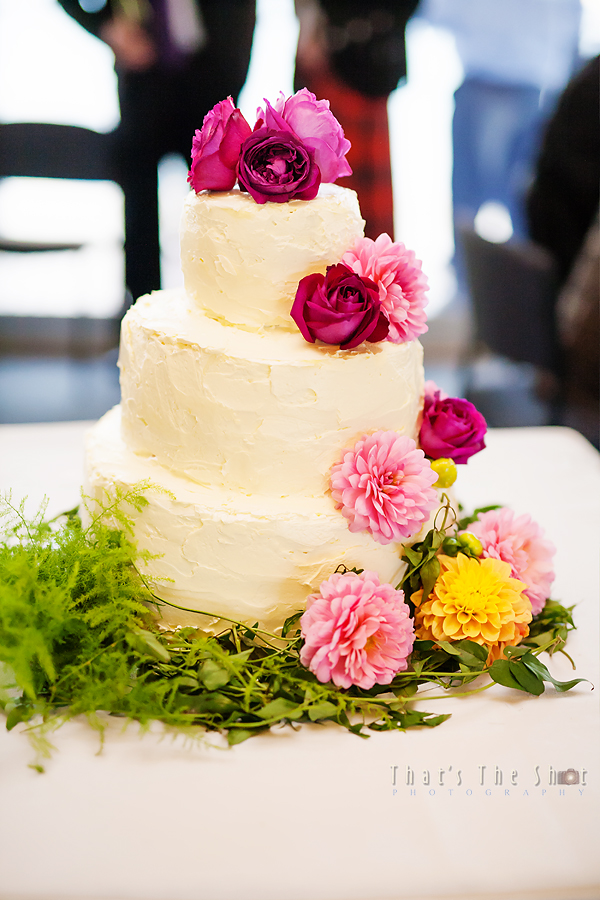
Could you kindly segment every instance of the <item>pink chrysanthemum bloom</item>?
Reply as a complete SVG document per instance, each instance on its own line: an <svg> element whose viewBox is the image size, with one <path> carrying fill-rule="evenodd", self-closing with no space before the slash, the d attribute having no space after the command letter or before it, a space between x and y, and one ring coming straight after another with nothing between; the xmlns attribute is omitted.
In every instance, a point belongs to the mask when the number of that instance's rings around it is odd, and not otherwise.
<svg viewBox="0 0 600 900"><path fill-rule="evenodd" d="M415 339L427 331L425 307L428 301L425 294L428 288L428 281L421 268L421 262L415 258L415 254L401 243L392 241L384 232L375 241L366 237L358 240L354 246L343 255L342 262L361 276L368 277L378 285L382 307L389 318L390 326L387 339L395 343L407 342Z"/></svg>
<svg viewBox="0 0 600 900"><path fill-rule="evenodd" d="M309 596L306 610L301 619L302 634L305 641L301 651L301 662L311 670L321 682L331 681L339 687L346 688L355 685L363 689L370 689L375 684L389 684L397 672L406 670L414 639L414 626L402 591L397 591L389 583L380 584L378 577L374 572L366 571L361 574L335 574L320 585L320 593Z"/></svg>
<svg viewBox="0 0 600 900"><path fill-rule="evenodd" d="M364 435L351 450L345 451L341 462L333 466L330 482L333 499L348 521L350 532L369 531L379 543L400 542L418 533L437 500L437 492L430 486L438 479L422 450L416 448L415 441L394 431L379 431L371 435Z"/></svg>
<svg viewBox="0 0 600 900"><path fill-rule="evenodd" d="M530 599L533 615L539 614L550 595L551 585L555 578L553 567L554 545L544 538L544 531L526 514L517 517L513 511L506 507L480 514L478 520L469 526L469 530L479 538L483 547L483 556L499 559L511 565L511 575L527 585L525 595Z"/></svg>

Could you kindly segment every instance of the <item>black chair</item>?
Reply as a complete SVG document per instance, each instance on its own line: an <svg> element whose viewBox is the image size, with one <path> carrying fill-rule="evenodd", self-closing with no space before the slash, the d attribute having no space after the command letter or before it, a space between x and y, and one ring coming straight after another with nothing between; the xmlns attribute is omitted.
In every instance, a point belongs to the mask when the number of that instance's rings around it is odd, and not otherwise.
<svg viewBox="0 0 600 900"><path fill-rule="evenodd" d="M46 178L117 181L113 165L113 134L98 133L82 127L43 123L0 123L0 178L11 177ZM37 354L79 356L94 355L116 346L120 316L113 321L88 317L61 319L54 317L20 316L2 316L0 326L0 353ZM8 237L0 237L0 252L21 254L47 252L78 251L84 246L84 242L51 242L14 240Z"/></svg>
<svg viewBox="0 0 600 900"><path fill-rule="evenodd" d="M484 239L471 229L459 226L458 230L464 255L468 284L472 303L476 342L485 345L491 352L517 362L526 362L560 376L561 367L554 312L557 295L557 282L554 262L545 249L530 242L493 243Z"/></svg>
<svg viewBox="0 0 600 900"><path fill-rule="evenodd" d="M0 177L31 177L94 180L115 180L112 163L112 134L101 134L82 127L43 123L0 123ZM81 249L83 243L24 242L0 238L0 250L8 252L46 252Z"/></svg>
<svg viewBox="0 0 600 900"><path fill-rule="evenodd" d="M471 227L458 224L457 228L472 306L473 336L465 360L465 396L474 402L491 424L498 426L545 424L561 424L564 413L563 361L557 334L555 311L558 289L554 261L545 249L531 242L513 241L493 243L481 237Z"/></svg>

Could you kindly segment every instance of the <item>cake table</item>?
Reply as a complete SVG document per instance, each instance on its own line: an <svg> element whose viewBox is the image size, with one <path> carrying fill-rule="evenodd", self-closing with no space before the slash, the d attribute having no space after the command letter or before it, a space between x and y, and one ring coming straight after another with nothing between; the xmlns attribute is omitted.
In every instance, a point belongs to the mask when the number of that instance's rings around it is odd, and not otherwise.
<svg viewBox="0 0 600 900"><path fill-rule="evenodd" d="M597 848L600 820L600 748L597 549L600 542L600 457L583 438L566 428L492 430L486 450L460 469L456 492L466 507L497 502L534 516L558 547L554 599L577 606L568 651L577 663L577 674L591 680L562 695L550 688L539 699L498 687L468 698L421 701L421 709L453 713L439 728L377 734L364 741L332 725L278 729L227 751L216 737L193 745L156 727L141 738L137 726L110 719L104 748L84 722L72 722L53 736L56 751L42 775L27 767L34 755L24 733L0 731L0 900L267 900L414 900L418 898L588 900L600 897L600 864ZM14 500L27 495L30 513L47 492L50 516L76 505L81 481L84 423L0 427L0 491L12 488ZM548 665L558 679L572 678L569 660L557 654Z"/></svg>

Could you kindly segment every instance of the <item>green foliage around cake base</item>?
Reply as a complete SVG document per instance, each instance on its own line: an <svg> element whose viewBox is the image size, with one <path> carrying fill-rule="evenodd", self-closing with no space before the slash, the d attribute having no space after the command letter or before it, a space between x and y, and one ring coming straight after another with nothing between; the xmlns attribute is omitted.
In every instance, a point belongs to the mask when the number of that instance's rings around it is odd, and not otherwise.
<svg viewBox="0 0 600 900"><path fill-rule="evenodd" d="M486 667L486 651L470 640L440 645L417 640L408 671L397 675L391 685L343 690L330 683L322 684L300 661L299 613L287 620L281 636L231 621L222 633L213 637L192 626L167 632L158 628L152 613L158 600L138 571L140 556L132 539L132 525L126 509L143 510L147 485L140 485L138 490L118 494L105 507L95 509L86 527L74 510L51 522L44 521L42 509L31 521L7 496L0 510L4 527L0 542L0 704L5 713L7 730L23 722L39 757L48 756L52 748L47 736L63 722L82 715L102 734L107 720L98 711L147 725L156 719L169 728L200 734L207 730L225 733L231 746L280 724L333 722L364 738L370 732L437 726L449 716L427 713L413 708L418 686L429 683L446 689L464 685L486 674L492 678L476 691L498 683L539 695L547 681L564 691L583 679L557 683L538 658L540 651L562 647L573 622L569 611L551 602L533 624L527 644L511 649L506 659ZM414 566L430 554L432 541L426 541Z"/></svg>

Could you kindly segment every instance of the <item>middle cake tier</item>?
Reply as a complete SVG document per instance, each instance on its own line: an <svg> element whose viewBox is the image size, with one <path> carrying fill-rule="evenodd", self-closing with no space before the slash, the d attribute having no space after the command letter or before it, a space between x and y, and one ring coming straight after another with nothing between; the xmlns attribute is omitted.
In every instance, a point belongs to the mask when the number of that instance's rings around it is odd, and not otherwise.
<svg viewBox="0 0 600 900"><path fill-rule="evenodd" d="M306 342L299 332L270 331L263 334L246 332L208 318L191 302L184 291L161 291L140 299L123 319L120 354L123 440L137 454L155 458L163 466L202 485L234 489L246 494L322 496L327 489L330 468L360 435L378 430L392 430L416 439L423 394L422 348L419 342L364 344L352 352Z"/></svg>

